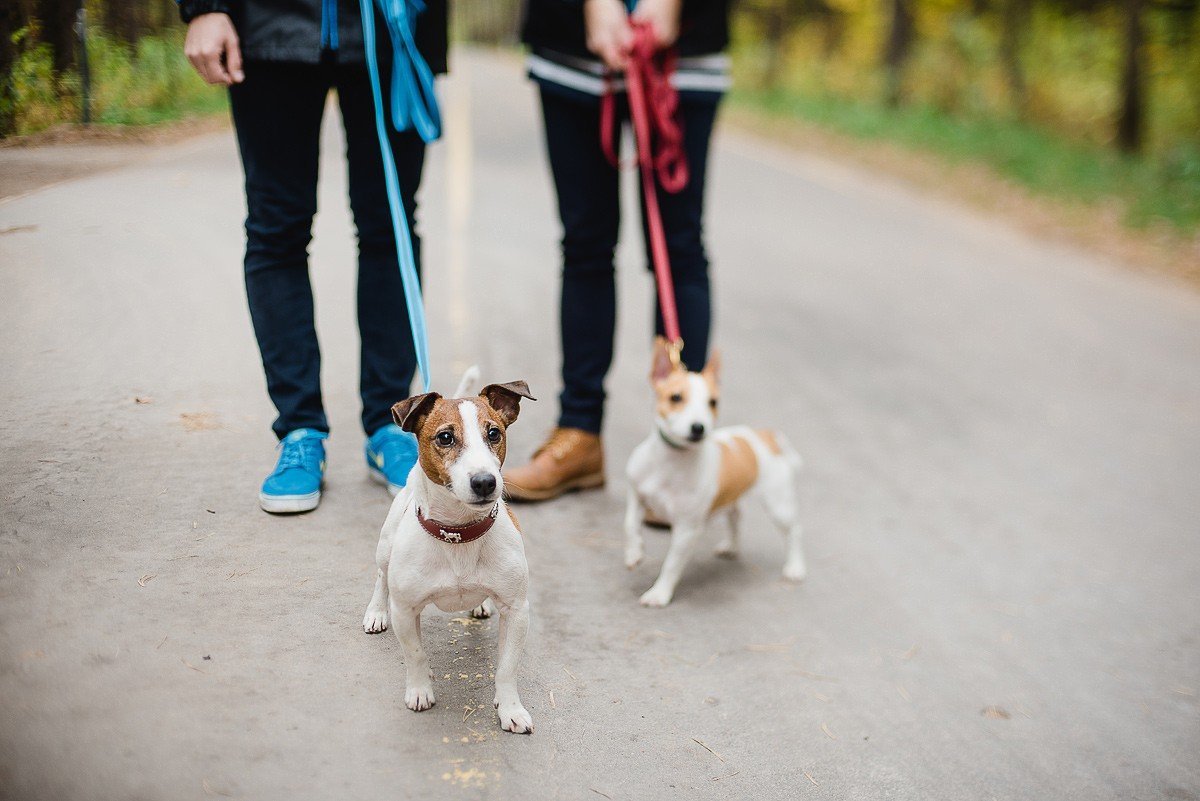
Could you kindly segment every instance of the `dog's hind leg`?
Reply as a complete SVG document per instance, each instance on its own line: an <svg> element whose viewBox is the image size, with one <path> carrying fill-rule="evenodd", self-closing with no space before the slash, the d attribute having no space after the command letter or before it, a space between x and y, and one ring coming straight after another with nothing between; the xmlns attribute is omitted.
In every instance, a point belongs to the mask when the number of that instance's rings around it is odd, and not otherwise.
<svg viewBox="0 0 1200 801"><path fill-rule="evenodd" d="M644 538L642 532L644 513L643 507L636 491L630 487L627 493L627 505L624 526L625 537L624 550L624 561L627 568L632 569L640 563L644 554Z"/></svg>
<svg viewBox="0 0 1200 801"><path fill-rule="evenodd" d="M794 482L794 470L789 466L771 487L765 487L761 494L771 519L785 536L785 562L783 570L784 578L793 581L801 581L806 575L806 563L802 547L802 537L803 529L799 519L799 505Z"/></svg>
<svg viewBox="0 0 1200 801"><path fill-rule="evenodd" d="M729 506L726 515L728 529L726 534L716 547L714 552L717 557L728 559L735 559L738 555L740 530L741 512L736 503Z"/></svg>
<svg viewBox="0 0 1200 801"><path fill-rule="evenodd" d="M495 606L490 598L486 598L481 604L473 608L470 612L471 617L477 619L484 619L489 618L497 612Z"/></svg>
<svg viewBox="0 0 1200 801"><path fill-rule="evenodd" d="M533 733L532 718L521 702L515 681L518 660L523 650L529 624L529 607L526 599L522 598L512 606L501 605L498 639L499 656L495 673L495 684L496 692L494 702L502 729L515 733Z"/></svg>
<svg viewBox="0 0 1200 801"><path fill-rule="evenodd" d="M411 710L420 712L430 708L435 704L435 696L432 686L432 675L427 653L423 649L420 626L420 609L399 609L393 599L390 604L392 627L402 647L406 671L405 705Z"/></svg>

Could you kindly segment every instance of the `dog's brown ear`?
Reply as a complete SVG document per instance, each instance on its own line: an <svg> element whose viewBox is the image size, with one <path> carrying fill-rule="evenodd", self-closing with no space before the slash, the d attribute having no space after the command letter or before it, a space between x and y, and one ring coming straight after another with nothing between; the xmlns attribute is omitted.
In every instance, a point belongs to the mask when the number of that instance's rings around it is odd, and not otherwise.
<svg viewBox="0 0 1200 801"><path fill-rule="evenodd" d="M719 349L714 348L710 355L704 368L701 374L715 384L719 384L719 377L721 366L721 353Z"/></svg>
<svg viewBox="0 0 1200 801"><path fill-rule="evenodd" d="M493 384L486 386L481 390L480 395L502 418L506 426L511 424L518 418L521 398L536 400L530 393L527 383L521 380L500 384Z"/></svg>
<svg viewBox="0 0 1200 801"><path fill-rule="evenodd" d="M430 412L433 406L442 396L435 392L412 396L395 404L391 410L393 419L402 429L411 433L416 433L424 419Z"/></svg>
<svg viewBox="0 0 1200 801"><path fill-rule="evenodd" d="M656 336L653 346L652 357L652 367L650 375L651 383L656 384L668 377L675 368L670 356L667 340L661 336Z"/></svg>

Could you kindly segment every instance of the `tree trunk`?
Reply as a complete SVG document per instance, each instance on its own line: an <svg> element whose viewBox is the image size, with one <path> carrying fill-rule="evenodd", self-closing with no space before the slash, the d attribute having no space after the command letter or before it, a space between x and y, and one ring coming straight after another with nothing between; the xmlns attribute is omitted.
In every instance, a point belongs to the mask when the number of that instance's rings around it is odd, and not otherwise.
<svg viewBox="0 0 1200 801"><path fill-rule="evenodd" d="M1021 33L1029 20L1029 0L1005 0L1001 10L1002 24L1000 48L1002 61L1014 108L1020 118L1025 118L1028 104L1028 89L1020 57L1021 43Z"/></svg>
<svg viewBox="0 0 1200 801"><path fill-rule="evenodd" d="M903 69L910 52L914 35L914 22L909 0L891 0L891 24L884 54L887 84L886 89L886 102L893 107L900 103Z"/></svg>
<svg viewBox="0 0 1200 801"><path fill-rule="evenodd" d="M1124 65L1121 81L1121 107L1117 123L1117 145L1123 151L1129 153L1141 151L1144 135L1144 85L1143 49L1144 33L1142 23L1143 0L1125 0L1126 18Z"/></svg>
<svg viewBox="0 0 1200 801"><path fill-rule="evenodd" d="M53 68L56 74L61 74L75 66L77 59L74 26L78 4L75 0L37 0L36 13L41 25L40 40L50 46L52 50Z"/></svg>
<svg viewBox="0 0 1200 801"><path fill-rule="evenodd" d="M783 69L783 52L784 40L787 29L787 22L785 18L785 13L782 9L770 8L764 16L764 35L766 50L766 64L762 77L762 87L768 89L778 88Z"/></svg>
<svg viewBox="0 0 1200 801"><path fill-rule="evenodd" d="M106 33L126 44L136 44L147 24L148 9L145 0L107 0L103 6L102 25Z"/></svg>
<svg viewBox="0 0 1200 801"><path fill-rule="evenodd" d="M15 133L16 124L15 101L13 93L12 71L20 52L18 46L14 41L17 32L29 25L30 19L29 9L25 0L13 0L9 2L0 3L0 138Z"/></svg>

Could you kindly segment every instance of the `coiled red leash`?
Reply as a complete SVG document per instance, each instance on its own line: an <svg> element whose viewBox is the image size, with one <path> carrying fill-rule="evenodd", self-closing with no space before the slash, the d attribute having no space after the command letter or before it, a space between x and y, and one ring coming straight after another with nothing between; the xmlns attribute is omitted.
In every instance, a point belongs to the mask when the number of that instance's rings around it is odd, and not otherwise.
<svg viewBox="0 0 1200 801"><path fill-rule="evenodd" d="M688 184L689 174L683 142L683 131L678 120L679 96L671 81L677 59L674 50L659 51L653 29L646 23L632 21L634 40L625 73L625 81L645 204L651 252L664 328L673 364L679 365L683 343L680 330L669 257L657 194L656 181L667 192L678 193ZM620 166L613 140L615 113L615 98L611 82L601 101L601 144L606 156L614 166Z"/></svg>

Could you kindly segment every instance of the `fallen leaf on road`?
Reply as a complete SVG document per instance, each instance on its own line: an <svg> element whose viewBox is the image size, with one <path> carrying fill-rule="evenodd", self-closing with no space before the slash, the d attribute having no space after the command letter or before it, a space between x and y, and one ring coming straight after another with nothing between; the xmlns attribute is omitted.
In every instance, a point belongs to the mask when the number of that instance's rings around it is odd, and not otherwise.
<svg viewBox="0 0 1200 801"><path fill-rule="evenodd" d="M191 664L181 657L181 662L187 667L197 672L206 673L204 670Z"/></svg>
<svg viewBox="0 0 1200 801"><path fill-rule="evenodd" d="M33 232L38 230L38 225L20 225L18 226L11 226L0 230L0 235L8 235L16 233Z"/></svg>
<svg viewBox="0 0 1200 801"><path fill-rule="evenodd" d="M1011 714L1001 707L994 705L990 705L985 707L981 710L980 714L987 718L994 719L1004 719L1006 720L1011 718Z"/></svg>
<svg viewBox="0 0 1200 801"><path fill-rule="evenodd" d="M144 588L147 584L147 583L155 578L157 574L145 574L138 578L137 582L139 586Z"/></svg>
<svg viewBox="0 0 1200 801"><path fill-rule="evenodd" d="M134 400L136 405L147 405L153 403L154 399L150 396L135 396Z"/></svg>
<svg viewBox="0 0 1200 801"><path fill-rule="evenodd" d="M831 732L826 723L823 722L821 725L821 729L825 734L828 737L832 740L836 740L839 738Z"/></svg>
<svg viewBox="0 0 1200 801"><path fill-rule="evenodd" d="M819 786L819 784L808 771L804 770L806 771L802 771L805 777L815 786Z"/></svg>

